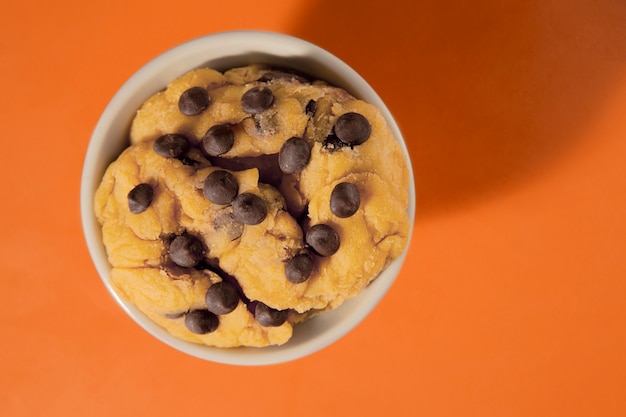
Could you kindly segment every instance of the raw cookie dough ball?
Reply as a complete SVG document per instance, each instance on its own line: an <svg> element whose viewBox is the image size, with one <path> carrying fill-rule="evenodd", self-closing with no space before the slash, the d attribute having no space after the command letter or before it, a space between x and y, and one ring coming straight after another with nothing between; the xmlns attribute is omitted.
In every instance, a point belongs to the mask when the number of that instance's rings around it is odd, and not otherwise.
<svg viewBox="0 0 626 417"><path fill-rule="evenodd" d="M182 339L215 346L260 346L285 343L291 336L293 325L310 316L338 306L361 292L405 247L408 237L408 171L400 146L376 108L355 98L344 90L300 74L259 65L252 65L221 72L206 68L190 71L147 100L137 112L130 129L130 147L108 168L96 196L96 212L113 269L111 280L115 289L163 327ZM215 294L231 294L213 306ZM232 299L235 289L240 300Z"/></svg>

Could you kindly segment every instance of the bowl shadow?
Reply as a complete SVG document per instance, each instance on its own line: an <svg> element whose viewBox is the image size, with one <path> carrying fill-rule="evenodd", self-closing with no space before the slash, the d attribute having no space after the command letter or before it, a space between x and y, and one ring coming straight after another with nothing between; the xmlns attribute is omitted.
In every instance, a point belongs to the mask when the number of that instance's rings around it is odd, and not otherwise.
<svg viewBox="0 0 626 417"><path fill-rule="evenodd" d="M484 201L519 185L553 165L577 143L610 90L613 79L626 61L626 1L583 2L533 1L504 2L481 0L475 2L422 0L397 5L385 2L348 0L340 2L317 1L314 8L304 8L290 33L319 45L347 62L370 83L386 103L402 129L412 160L418 200L417 221Z"/></svg>

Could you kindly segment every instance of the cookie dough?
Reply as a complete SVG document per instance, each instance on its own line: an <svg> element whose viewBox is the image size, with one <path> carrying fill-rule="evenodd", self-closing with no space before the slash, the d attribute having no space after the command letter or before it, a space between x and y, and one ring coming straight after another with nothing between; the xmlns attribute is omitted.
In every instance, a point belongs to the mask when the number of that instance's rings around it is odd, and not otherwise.
<svg viewBox="0 0 626 417"><path fill-rule="evenodd" d="M258 64L221 72L205 68L190 71L147 100L137 112L129 132L130 146L108 167L95 196L95 207L112 270L110 279L114 290L175 336L185 340L220 347L281 345L289 340L296 324L312 315L337 307L360 292L404 249L408 238L408 172L400 147L377 109L340 89L302 75Z"/></svg>

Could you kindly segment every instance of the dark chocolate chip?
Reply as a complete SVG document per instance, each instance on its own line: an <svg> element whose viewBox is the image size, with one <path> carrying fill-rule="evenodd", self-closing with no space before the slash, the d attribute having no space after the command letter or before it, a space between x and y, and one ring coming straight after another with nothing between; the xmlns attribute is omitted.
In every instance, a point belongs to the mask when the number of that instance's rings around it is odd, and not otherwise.
<svg viewBox="0 0 626 417"><path fill-rule="evenodd" d="M191 116L199 114L207 108L210 102L210 97L206 89L201 87L192 87L182 93L178 102L178 107L181 113L188 116Z"/></svg>
<svg viewBox="0 0 626 417"><path fill-rule="evenodd" d="M272 308L261 302L257 302L254 312L254 316L258 323L265 327L274 327L282 325L286 321L288 314L288 310L277 310Z"/></svg>
<svg viewBox="0 0 626 417"><path fill-rule="evenodd" d="M271 107L274 101L274 96L271 90L266 87L253 87L242 95L241 104L244 111L251 114L257 114L262 112Z"/></svg>
<svg viewBox="0 0 626 417"><path fill-rule="evenodd" d="M311 152L308 143L304 139L297 137L292 137L283 144L279 152L279 158L278 160L280 169L283 173L290 174L298 173L304 169L310 160Z"/></svg>
<svg viewBox="0 0 626 417"><path fill-rule="evenodd" d="M304 83L309 83L306 77L294 71L282 70L270 70L262 75L257 81L264 82L268 82L276 80L282 80L286 81Z"/></svg>
<svg viewBox="0 0 626 417"><path fill-rule="evenodd" d="M197 334L206 334L215 331L219 325L219 319L215 314L207 310L193 310L186 314L184 321L185 325L190 332Z"/></svg>
<svg viewBox="0 0 626 417"><path fill-rule="evenodd" d="M207 131L202 140L202 147L207 154L211 156L219 156L229 151L232 147L234 143L234 134L231 125L227 124L220 124L212 127Z"/></svg>
<svg viewBox="0 0 626 417"><path fill-rule="evenodd" d="M183 156L178 158L183 164L184 165L190 166L194 166L198 164L199 162L195 160L185 156Z"/></svg>
<svg viewBox="0 0 626 417"><path fill-rule="evenodd" d="M221 282L211 285L206 294L205 300L208 310L217 315L223 315L232 312L237 306L239 302L239 297L238 292L235 286L225 281L221 281Z"/></svg>
<svg viewBox="0 0 626 417"><path fill-rule="evenodd" d="M176 158L183 156L189 147L189 142L187 138L180 134L165 134L157 139L153 144L153 148L156 153L163 157Z"/></svg>
<svg viewBox="0 0 626 417"><path fill-rule="evenodd" d="M340 140L345 143L352 146L359 145L365 142L369 137L371 133L371 126L368 120L361 114L353 112L342 114L336 121L334 128L335 133Z"/></svg>
<svg viewBox="0 0 626 417"><path fill-rule="evenodd" d="M354 184L348 182L344 182L335 186L330 197L330 209L332 213L341 218L346 218L351 216L356 213L360 205L360 195L358 189Z"/></svg>
<svg viewBox="0 0 626 417"><path fill-rule="evenodd" d="M134 187L128 194L128 204L130 212L134 214L138 214L143 212L151 205L153 198L154 194L153 189L151 185L146 183L141 183Z"/></svg>
<svg viewBox="0 0 626 417"><path fill-rule="evenodd" d="M193 235L185 233L174 238L170 244L169 251L170 259L178 266L191 268L196 266L203 259L205 251L202 241L197 237Z"/></svg>
<svg viewBox="0 0 626 417"><path fill-rule="evenodd" d="M233 214L236 219L242 223L249 225L255 225L261 223L267 215L267 207L264 200L255 194L247 192L238 195L233 201L232 205L233 207Z"/></svg>
<svg viewBox="0 0 626 417"><path fill-rule="evenodd" d="M237 195L239 187L237 180L229 171L219 170L208 175L204 182L203 191L205 197L213 203L223 205L230 204Z"/></svg>
<svg viewBox="0 0 626 417"><path fill-rule="evenodd" d="M317 103L315 100L311 99L312 100L309 100L305 108L305 113L310 116L311 116L316 112L317 108Z"/></svg>
<svg viewBox="0 0 626 417"><path fill-rule="evenodd" d="M290 259L285 263L285 270L286 278L291 282L296 284L301 283L307 280L311 275L314 267L313 262L311 256L305 253L297 255Z"/></svg>
<svg viewBox="0 0 626 417"><path fill-rule="evenodd" d="M318 224L311 227L306 234L306 242L319 256L331 256L339 249L340 243L339 235L337 233L331 226L324 224Z"/></svg>
<svg viewBox="0 0 626 417"><path fill-rule="evenodd" d="M324 149L331 153L335 152L348 145L341 141L336 135L332 134L328 135L330 136L327 136L322 145Z"/></svg>

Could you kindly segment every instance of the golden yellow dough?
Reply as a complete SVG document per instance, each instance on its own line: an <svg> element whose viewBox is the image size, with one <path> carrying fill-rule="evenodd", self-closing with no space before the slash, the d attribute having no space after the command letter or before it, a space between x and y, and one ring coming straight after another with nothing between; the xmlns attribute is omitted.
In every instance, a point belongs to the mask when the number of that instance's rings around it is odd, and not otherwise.
<svg viewBox="0 0 626 417"><path fill-rule="evenodd" d="M402 253L408 238L408 171L399 145L377 109L326 83L282 75L269 80L258 80L272 72L269 68L255 65L230 70L223 73L210 69L194 70L173 81L166 89L149 98L137 112L130 129L130 145L107 169L95 197L96 215L102 226L103 238L112 267L111 282L116 292L174 335L187 341L222 347L279 345L289 341L295 324L313 313L335 308L361 292L391 261ZM203 182L209 174L223 168L235 175L240 193L249 192L261 197L268 208L268 214L260 224L252 225L220 220L232 218L232 206L212 204L202 193ZM183 316L190 310L206 308L204 297L210 286L223 280L225 275L237 282L245 296L233 312L219 316L218 330L202 335L194 334L185 327ZM205 263L215 268L170 268L166 265L168 237L188 232L201 237L206 246ZM267 155L275 158L285 141L293 137L305 138L311 150L310 161L300 173L276 176L277 166L254 166L257 157ZM369 139L360 145L329 149L325 142L338 118L349 111L364 115L372 127ZM339 235L341 244L337 252L327 257L317 256L304 241L307 228L321 223L332 226ZM330 211L330 197L335 185L348 181L357 187L361 200L358 212L347 218L338 218ZM225 123L232 125L235 138L232 148L218 158L207 156L201 149L202 137L210 127ZM184 135L192 143L185 160L160 156L153 150L154 140L171 132ZM241 97L246 91L258 85L269 86L274 96L273 106L254 117L242 110ZM184 116L178 109L178 99L185 90L197 86L206 88L211 101L206 110L195 116ZM285 278L285 262L298 253L311 253L314 265L310 278L298 285ZM289 311L287 322L275 327L260 325L246 306L249 301L260 301L275 309ZM127 193L139 183L149 183L155 192L152 202L144 212L136 214L129 212ZM261 177L269 172L274 184L265 184Z"/></svg>

